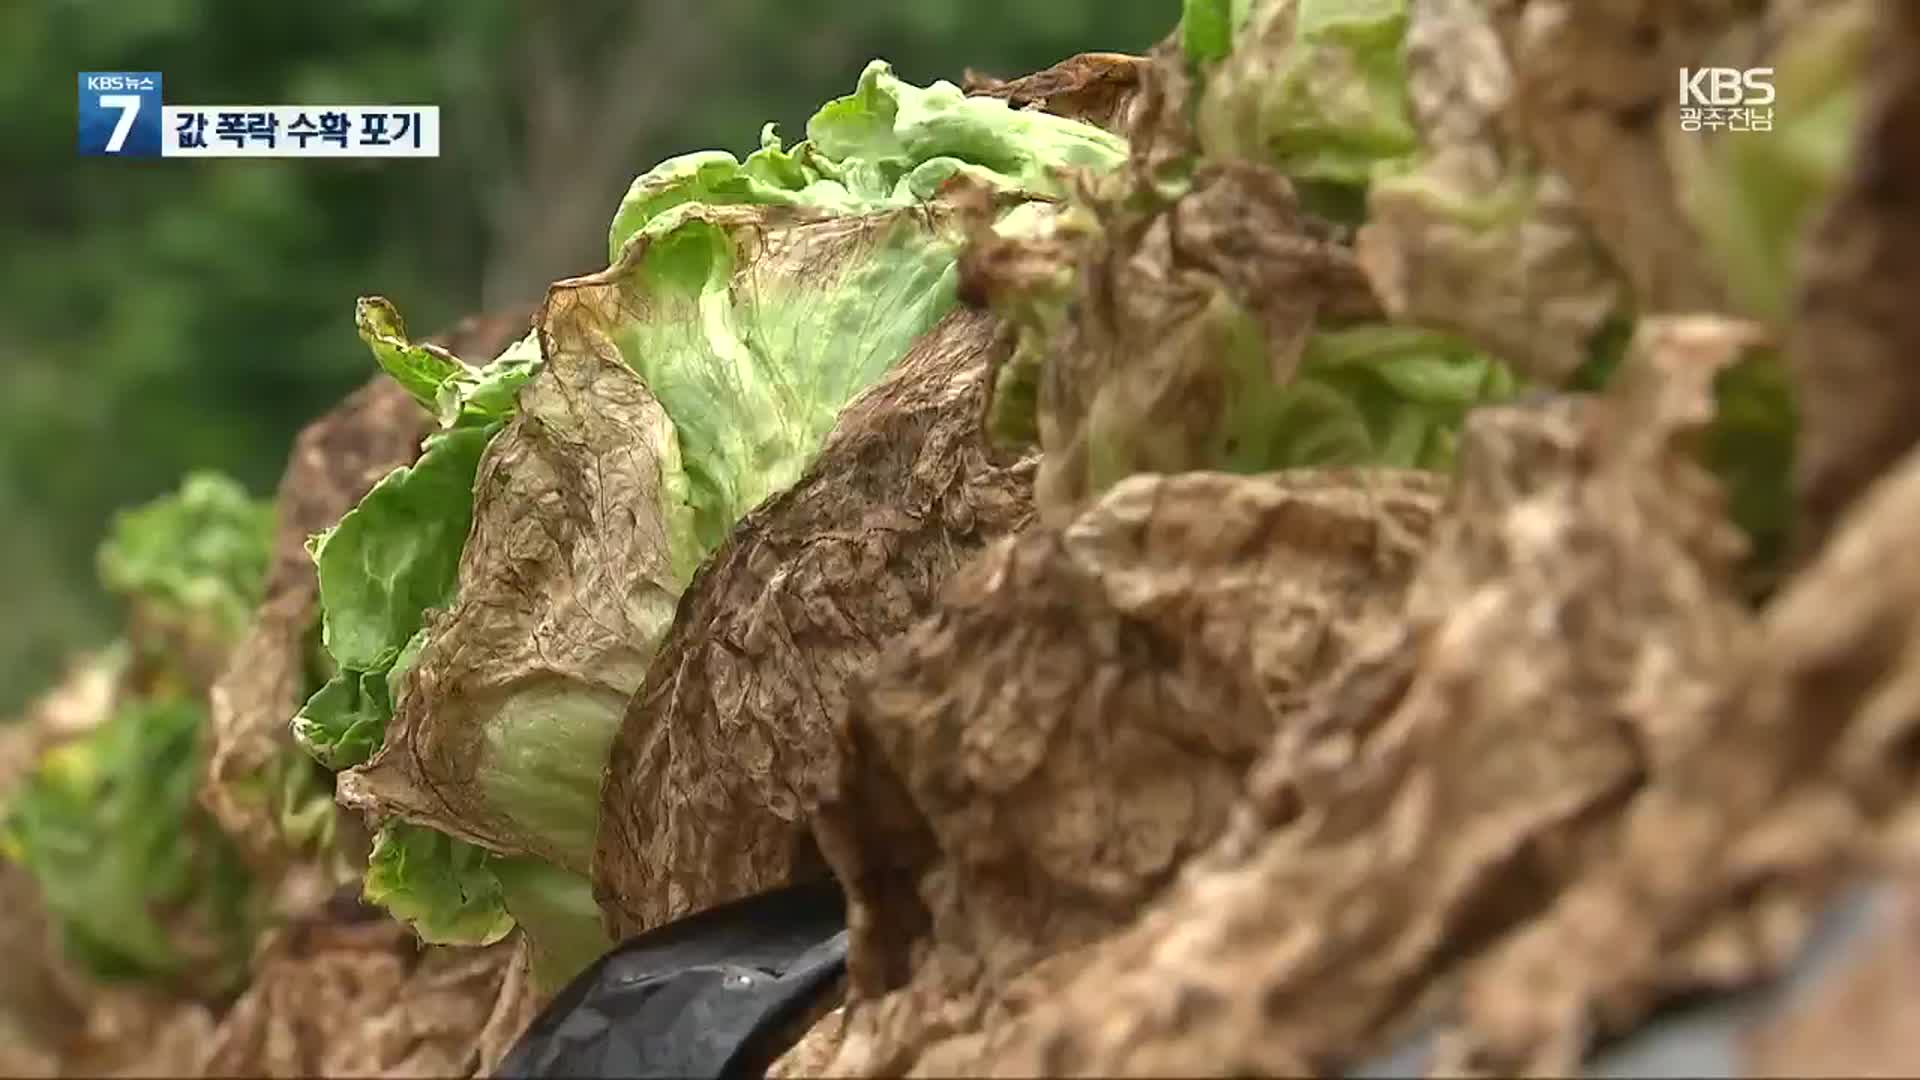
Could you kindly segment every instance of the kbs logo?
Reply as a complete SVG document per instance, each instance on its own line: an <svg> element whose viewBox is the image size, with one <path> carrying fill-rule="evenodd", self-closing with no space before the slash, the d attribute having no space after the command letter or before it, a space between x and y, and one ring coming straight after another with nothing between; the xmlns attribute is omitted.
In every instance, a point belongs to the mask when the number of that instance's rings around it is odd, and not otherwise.
<svg viewBox="0 0 1920 1080"><path fill-rule="evenodd" d="M79 72L78 81L77 153L88 156L159 157L162 151L162 75L158 72Z"/></svg>
<svg viewBox="0 0 1920 1080"><path fill-rule="evenodd" d="M1772 131L1775 92L1772 82L1773 68L1682 68L1679 74L1682 130L1690 132L1707 131Z"/></svg>

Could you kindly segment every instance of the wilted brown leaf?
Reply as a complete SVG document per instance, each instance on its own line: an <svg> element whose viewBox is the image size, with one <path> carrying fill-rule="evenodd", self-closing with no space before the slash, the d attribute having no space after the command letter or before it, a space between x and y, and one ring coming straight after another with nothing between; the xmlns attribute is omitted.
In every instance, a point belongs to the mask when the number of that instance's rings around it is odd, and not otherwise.
<svg viewBox="0 0 1920 1080"><path fill-rule="evenodd" d="M1767 611L1760 636L1725 668L1721 693L1623 816L1619 848L1550 914L1486 961L1465 1001L1471 1037L1462 1050L1493 1071L1539 1067L1567 1058L1569 1036L1590 1017L1619 1028L1674 995L1750 984L1781 971L1799 947L1815 914L1849 876L1871 868L1906 874L1920 863L1920 767L1913 749L1920 741L1920 553L1910 541L1920 517L1920 458L1911 454L1843 519L1819 559L1805 569Z"/></svg>
<svg viewBox="0 0 1920 1080"><path fill-rule="evenodd" d="M1513 107L1507 121L1547 168L1570 185L1572 198L1593 237L1604 246L1628 282L1638 309L1650 313L1728 310L1725 285L1683 207L1666 144L1684 136L1679 121L1678 73L1683 67L1740 66L1757 57L1760 5L1730 0L1495 0L1489 7L1512 69Z"/></svg>
<svg viewBox="0 0 1920 1080"><path fill-rule="evenodd" d="M828 1075L829 1067L842 1050L846 1032L846 1008L841 1004L814 1025L784 1054L770 1065L766 1075L769 1080L791 1080Z"/></svg>
<svg viewBox="0 0 1920 1080"><path fill-rule="evenodd" d="M21 865L0 861L0 947L8 958L4 973L0 973L0 1076L56 1076L64 1041L83 1028L84 1006L69 993L56 969L60 963L55 947L55 932L44 912L36 880Z"/></svg>
<svg viewBox="0 0 1920 1080"><path fill-rule="evenodd" d="M969 1053L988 1018L1016 1015L1042 1001L1075 951L1117 930L1225 827L1247 766L1284 718L1303 708L1313 687L1394 616L1438 502L1439 480L1426 474L1379 471L1141 477L1121 483L1069 527L1035 529L988 549L946 587L939 610L888 653L839 734L839 767L817 813L816 834L850 896L852 1002L848 1045L833 1072L969 1071L980 1065Z"/></svg>
<svg viewBox="0 0 1920 1080"><path fill-rule="evenodd" d="M1471 0L1424 0L1411 6L1405 51L1411 111L1423 143L1413 171L1382 177L1368 189L1367 221L1356 234L1356 251L1384 304L1396 319L1458 333L1542 382L1560 384L1589 358L1589 344L1626 301L1615 271L1579 212L1566 179L1542 165L1513 129L1513 114L1520 101L1515 76L1485 5Z"/></svg>
<svg viewBox="0 0 1920 1080"><path fill-rule="evenodd" d="M1280 726L1234 827L1129 929L1091 950L1072 977L1026 1018L990 1029L968 1055L919 1065L923 1073L986 1070L1003 1074L1320 1074L1354 1061L1423 1008L1462 962L1548 907L1609 843L1621 805L1668 759L1692 747L1724 664L1752 635L1730 580L1741 544L1721 518L1716 487L1687 451L1690 438L1711 416L1711 378L1746 345L1745 329L1709 320L1654 325L1615 398L1479 411L1470 422L1454 492L1407 600L1405 626L1313 692L1302 714ZM1512 979L1509 992L1532 993L1536 984Z"/></svg>
<svg viewBox="0 0 1920 1080"><path fill-rule="evenodd" d="M1863 129L1854 171L1811 239L1794 350L1806 422L1801 453L1814 459L1799 477L1808 551L1820 552L1767 610L1761 639L1724 673L1723 700L1707 713L1686 752L1677 754L1630 809L1620 851L1553 914L1489 962L1468 1002L1472 1036L1465 1049L1495 1071L1566 1058L1567 1031L1589 1015L1618 1028L1673 994L1747 984L1777 972L1797 948L1811 919L1845 876L1870 863L1904 874L1919 855L1912 744L1920 723L1920 699L1913 693L1920 573L1911 536L1920 515L1920 466L1913 458L1911 424L1899 405L1913 383L1901 376L1913 323L1897 296L1904 250L1920 218L1904 209L1902 177L1920 176L1908 131L1920 90L1911 55L1920 30L1911 5L1888 3L1876 105ZM1525 999L1499 987L1527 986Z"/></svg>
<svg viewBox="0 0 1920 1080"><path fill-rule="evenodd" d="M829 763L832 725L844 708L849 683L863 674L889 639L924 614L938 585L968 554L1027 523L1031 461L1000 465L987 454L978 428L994 324L982 314L954 312L924 336L886 378L845 407L818 457L799 482L750 513L711 556L682 599L672 629L627 712L607 768L593 872L596 895L615 936L626 937L695 910L823 871L806 833L803 797Z"/></svg>
<svg viewBox="0 0 1920 1080"><path fill-rule="evenodd" d="M532 855L583 874L590 868L601 768L628 698L638 688L684 583L671 546L666 470L677 463L678 449L668 415L606 336L605 314L567 288L556 288L540 319L545 361L521 392L518 412L488 447L475 480L474 526L461 556L457 598L451 609L429 619L426 643L400 683L385 742L368 763L341 774L339 794L347 805L424 824L499 852Z"/></svg>
<svg viewBox="0 0 1920 1080"><path fill-rule="evenodd" d="M377 914L370 920L294 927L264 945L251 986L221 1020L194 1075L293 1078L318 1076L417 1077L486 1076L531 1017L524 956L517 938L482 949L422 948L404 927Z"/></svg>
<svg viewBox="0 0 1920 1080"><path fill-rule="evenodd" d="M981 229L963 258L961 273L970 295L1009 315L1022 332L1016 351L995 373L994 430L1003 437L1014 432L1008 414L1033 414L1032 429L1023 433L1043 449L1034 498L1045 521L1063 525L1114 482L1136 473L1220 467L1235 448L1222 445L1232 412L1249 395L1291 379L1314 327L1377 316L1380 309L1351 251L1304 220L1287 178L1260 165L1236 164L1202 168L1185 194L1171 203L1145 198L1130 175L1121 174L1083 192L1076 210L1035 235L1000 236Z"/></svg>
<svg viewBox="0 0 1920 1080"><path fill-rule="evenodd" d="M7 958L5 974L0 977L0 1075L57 1077L158 1076L196 1075L200 1056L215 1024L215 1010L202 1001L180 999L165 989L103 983L82 973L60 953L58 931L44 915L37 881L16 865L0 864L0 903L4 903L0 944Z"/></svg>
<svg viewBox="0 0 1920 1080"><path fill-rule="evenodd" d="M968 95L1000 98L1016 109L1034 109L1092 124L1114 133L1125 134L1131 125L1134 106L1139 96L1144 69L1150 62L1143 58L1114 53L1081 53L1037 73L1004 81L969 70L963 81L963 88Z"/></svg>
<svg viewBox="0 0 1920 1080"><path fill-rule="evenodd" d="M199 1066L216 1024L213 1010L203 1003L186 1002L134 988L98 987L89 994L85 1032L63 1053L60 1075L81 1078L120 1077L170 1077L199 1075Z"/></svg>

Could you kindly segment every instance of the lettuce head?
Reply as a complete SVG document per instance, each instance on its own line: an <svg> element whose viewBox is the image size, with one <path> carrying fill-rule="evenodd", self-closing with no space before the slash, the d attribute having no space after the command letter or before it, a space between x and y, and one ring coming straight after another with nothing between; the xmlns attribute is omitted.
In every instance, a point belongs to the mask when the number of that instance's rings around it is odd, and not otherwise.
<svg viewBox="0 0 1920 1080"><path fill-rule="evenodd" d="M167 983L191 993L215 995L231 990L243 974L260 913L259 893L232 843L195 799L206 756L205 685L244 630L261 595L271 554L272 510L227 476L196 472L175 493L117 515L96 557L103 585L128 603L133 665L115 677L120 684L105 719L46 749L0 815L0 848L34 877L68 957L99 978Z"/></svg>
<svg viewBox="0 0 1920 1080"><path fill-rule="evenodd" d="M230 842L194 800L203 756L204 711L196 703L174 697L129 701L97 729L48 750L8 805L0 831L7 855L33 874L67 955L95 977L112 980L166 981L205 995L224 993L243 979L258 912L249 876Z"/></svg>
<svg viewBox="0 0 1920 1080"><path fill-rule="evenodd" d="M1251 473L1294 467L1379 466L1448 470L1457 431L1469 409L1513 394L1518 384L1508 368L1455 334L1388 322L1352 252L1315 225L1293 184L1270 166L1205 164L1177 187L1127 174L1090 189L1067 212L1007 217L976 237L968 256L970 280L1016 330L1016 347L996 373L988 425L1003 443L1041 447L1035 502L1052 521L1070 520L1101 493L1132 474L1208 470Z"/></svg>
<svg viewBox="0 0 1920 1080"><path fill-rule="evenodd" d="M1254 161L1276 167L1297 181L1312 206L1337 219L1353 217L1371 180L1382 171L1407 161L1419 144L1408 103L1406 68L1402 56L1409 17L1409 0L1185 0L1180 42L1199 79L1192 124L1201 150L1210 159Z"/></svg>
<svg viewBox="0 0 1920 1080"><path fill-rule="evenodd" d="M262 594L272 549L273 510L269 503L254 498L232 478L211 471L187 475L177 492L116 515L96 558L101 584L128 604L132 642L148 663L171 678L207 682L244 631Z"/></svg>
<svg viewBox="0 0 1920 1080"><path fill-rule="evenodd" d="M1109 170L1125 158L1124 142L1092 126L966 96L950 84L910 87L876 61L850 94L823 107L791 147L767 128L754 154L695 153L667 161L635 180L613 218L606 271L554 285L528 339L485 366L410 341L391 304L371 298L359 306L360 329L379 365L441 419L417 463L388 477L312 547L320 575L325 645L337 672L294 721L301 744L340 774L340 799L385 817L366 891L431 941L484 943L517 922L527 932L541 982L566 978L606 945L588 883L603 766L622 717L696 569L744 515L801 477L847 403L885 375L957 302L957 260L964 238L946 199L956 177L996 190L1009 204L1060 197L1071 169Z"/></svg>

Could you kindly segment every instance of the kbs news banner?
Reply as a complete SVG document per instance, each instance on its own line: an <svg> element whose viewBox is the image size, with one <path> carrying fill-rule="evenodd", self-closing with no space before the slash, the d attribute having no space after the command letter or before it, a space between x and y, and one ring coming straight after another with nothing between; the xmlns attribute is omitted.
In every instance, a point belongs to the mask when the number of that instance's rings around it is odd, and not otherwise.
<svg viewBox="0 0 1920 1080"><path fill-rule="evenodd" d="M165 105L162 98L161 72L79 72L77 150L83 156L125 157L438 158L440 150L440 119L438 106L402 105Z"/></svg>

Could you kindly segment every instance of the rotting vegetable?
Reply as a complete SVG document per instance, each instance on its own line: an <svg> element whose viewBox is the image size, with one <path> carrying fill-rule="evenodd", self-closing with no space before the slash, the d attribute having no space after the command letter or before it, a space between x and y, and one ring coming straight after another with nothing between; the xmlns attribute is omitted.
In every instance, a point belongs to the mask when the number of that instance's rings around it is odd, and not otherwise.
<svg viewBox="0 0 1920 1080"><path fill-rule="evenodd" d="M1244 170L1274 169L1326 264L1352 251L1385 311L1358 321L1459 335L1533 384L1524 404L1473 400L1448 500L1393 631L1294 700L1239 799L1232 827L1147 902L1077 911L1093 859L1145 846L1102 800L1125 797L1100 780L1117 731L1086 752L1056 734L1093 715L1053 682L1078 653L1127 641L1129 627L1088 633L969 693L976 671L941 656L972 605L955 596L886 652L844 731L838 788L816 824L854 898L853 989L846 1012L793 1052L827 1074L888 1075L1235 1072L1338 1074L1425 1021L1445 1027L1437 1072L1567 1074L1596 1042L1627 1031L1674 998L1756 983L1780 965L1849 869L1911 866L1911 756L1889 750L1914 727L1898 603L1913 561L1892 555L1912 471L1907 364L1912 324L1889 299L1912 274L1911 126L1920 17L1903 4L1654 5L1580 0L1225 0L1197 3L1147 76L1132 172L1036 230L981 230L974 247L984 298L1020 328L1020 347L999 373L998 431L1044 449L1041 505L1072 538L1088 507L1134 490L1128 472L1221 468L1224 445L1180 435L1221 431L1249 376L1203 376L1229 334L1114 333L1161 306L1202 327L1236 285L1179 210L1210 185L1241 184L1230 204L1261 245L1277 215ZM1681 138L1671 73L1696 64L1777 61L1804 96L1780 110L1780 132ZM1787 480L1803 443L1838 490L1799 493L1836 535L1813 579L1771 597L1790 520ZM1300 117L1325 98L1350 118L1390 85L1405 87L1415 140L1377 122L1319 156L1288 140L1328 131ZM1852 115L1864 88L1853 66L1864 25L1887 33L1863 128ZM1190 617L1190 591L1142 591L1157 618ZM1010 587L998 550L955 579ZM1085 820L1101 839L1083 854L1045 830ZM1248 675L1259 634L1224 632ZM1140 532L1192 541L1209 517ZM1272 246L1247 261L1271 273L1291 251ZM1025 692L1032 704L1003 721L991 707ZM1079 784L1022 786L1051 770ZM1018 626L1055 629L1060 621L1036 611ZM1266 369L1291 375L1302 348ZM1811 389L1824 411L1796 416Z"/></svg>
<svg viewBox="0 0 1920 1080"><path fill-rule="evenodd" d="M975 225L966 261L970 293L1017 327L1017 346L997 373L990 425L1003 442L1043 450L1036 501L1052 522L1068 521L1100 493L1132 473L1216 469L1253 473L1288 467L1381 465L1446 470L1466 410L1513 395L1518 383L1505 365L1441 328L1390 324L1328 193L1345 190L1341 204L1363 203L1369 178L1404 162L1415 147L1397 93L1398 45L1405 18L1386 9L1378 22L1309 19L1308 5L1266 4L1242 27L1246 42L1226 56L1225 8L1191 13L1185 52L1164 56L1148 77L1149 107L1136 109L1131 166L1081 184L1062 214L1025 213ZM1226 114L1253 109L1263 138L1210 151L1204 126L1195 140L1179 120L1191 111L1204 118L1212 101ZM1306 74L1330 63L1335 74L1361 68L1393 77L1343 98Z"/></svg>
<svg viewBox="0 0 1920 1080"><path fill-rule="evenodd" d="M390 303L362 300L357 322L380 367L439 418L417 461L387 477L311 546L319 574L325 646L336 672L294 720L299 741L336 772L341 800L389 819L376 839L371 891L431 941L484 943L519 917L539 956L580 953L552 940L590 938L562 913L592 912L585 890L599 808L598 779L620 718L697 567L749 510L799 479L847 403L884 376L956 303L956 260L964 237L942 195L959 176L1019 203L1061 196L1061 170L1113 168L1125 155L1121 140L1095 127L966 95L950 84L909 87L875 62L852 92L816 113L802 142L788 148L768 129L760 149L743 160L716 153L673 158L636 180L613 220L608 271L555 286L532 334L484 367L410 340ZM516 908L515 895L547 897L544 921ZM548 960L540 976L572 974Z"/></svg>
<svg viewBox="0 0 1920 1080"><path fill-rule="evenodd" d="M601 790L599 831L592 869L595 894L613 932L626 937L685 914L768 888L826 875L807 829L807 807L835 759L832 732L883 648L934 603L941 584L982 547L1024 529L1032 520L1032 456L998 460L980 430L988 368L1003 348L990 316L959 308L921 337L885 379L847 405L815 461L798 483L764 502L737 525L682 598L671 630L620 723Z"/></svg>

